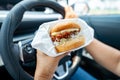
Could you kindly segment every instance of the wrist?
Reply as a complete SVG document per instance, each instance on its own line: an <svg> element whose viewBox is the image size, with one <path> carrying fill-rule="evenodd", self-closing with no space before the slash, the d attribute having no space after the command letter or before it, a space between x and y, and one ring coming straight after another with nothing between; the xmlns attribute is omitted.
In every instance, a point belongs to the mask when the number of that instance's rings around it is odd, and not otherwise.
<svg viewBox="0 0 120 80"><path fill-rule="evenodd" d="M34 78L36 80L51 80L56 69L57 65L53 65L55 64L51 65L52 64L44 66L40 64L37 64Z"/></svg>
<svg viewBox="0 0 120 80"><path fill-rule="evenodd" d="M54 75L46 74L41 74L35 73L34 80L51 80L53 76Z"/></svg>
<svg viewBox="0 0 120 80"><path fill-rule="evenodd" d="M53 76L54 72L54 70L43 68L38 67L40 68L38 68L37 66L35 73L34 79L37 80L51 80Z"/></svg>

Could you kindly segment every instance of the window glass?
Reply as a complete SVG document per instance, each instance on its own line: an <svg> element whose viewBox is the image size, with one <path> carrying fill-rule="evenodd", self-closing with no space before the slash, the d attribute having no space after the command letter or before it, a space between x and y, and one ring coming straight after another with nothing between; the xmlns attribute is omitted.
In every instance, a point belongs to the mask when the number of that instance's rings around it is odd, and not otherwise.
<svg viewBox="0 0 120 80"><path fill-rule="evenodd" d="M75 2L72 0L70 1L73 1L74 4L71 5L75 5L73 7L76 13L80 15L94 15L109 14L120 14L120 0L78 0Z"/></svg>
<svg viewBox="0 0 120 80"><path fill-rule="evenodd" d="M120 14L120 0L53 0L51 1L55 1L57 2L63 6L69 5L73 7L74 11L79 15L94 15L109 14ZM22 0L0 0L0 10L9 10L17 3L21 1ZM35 11L42 11L46 13L54 13L54 11L52 9L48 8L41 7L37 7L30 10Z"/></svg>

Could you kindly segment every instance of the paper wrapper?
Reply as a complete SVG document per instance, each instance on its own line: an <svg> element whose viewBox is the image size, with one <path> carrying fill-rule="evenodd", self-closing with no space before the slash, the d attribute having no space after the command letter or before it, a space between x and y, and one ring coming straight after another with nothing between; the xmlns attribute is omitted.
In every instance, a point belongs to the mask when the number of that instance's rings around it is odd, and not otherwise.
<svg viewBox="0 0 120 80"><path fill-rule="evenodd" d="M66 52L58 53L56 51L55 46L54 46L49 34L50 28L57 24L58 23L62 23L71 21L74 22L78 23L81 27L81 30L79 34L83 35L85 38L85 44L81 46L78 48L71 50L69 51L74 51L84 47L90 44L94 37L94 30L90 27L88 26L86 22L80 19L76 18L77 19L66 19L54 21L45 23L40 26L31 44L33 48L37 49L43 52L49 56L55 57L65 53Z"/></svg>

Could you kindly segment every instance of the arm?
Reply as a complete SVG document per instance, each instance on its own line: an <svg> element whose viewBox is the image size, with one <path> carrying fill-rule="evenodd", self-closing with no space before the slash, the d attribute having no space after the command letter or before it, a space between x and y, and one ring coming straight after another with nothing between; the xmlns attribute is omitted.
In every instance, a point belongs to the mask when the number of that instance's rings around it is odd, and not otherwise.
<svg viewBox="0 0 120 80"><path fill-rule="evenodd" d="M86 49L91 55L95 60L96 61L107 69L119 76L120 76L120 51L117 50L109 46L108 46L101 42L95 39L94 39L92 43L86 47Z"/></svg>
<svg viewBox="0 0 120 80"><path fill-rule="evenodd" d="M58 65L59 60L64 57L64 56L68 54L69 53L66 53L60 56L56 57L51 57L46 55L40 51L37 51L37 62L36 69L35 73L34 80L51 80L56 69L56 68Z"/></svg>

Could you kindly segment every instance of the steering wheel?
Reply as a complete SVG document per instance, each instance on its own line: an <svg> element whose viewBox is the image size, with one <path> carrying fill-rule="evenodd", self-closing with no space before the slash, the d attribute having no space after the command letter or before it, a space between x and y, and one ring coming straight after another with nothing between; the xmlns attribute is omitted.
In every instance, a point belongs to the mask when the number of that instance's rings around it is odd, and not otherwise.
<svg viewBox="0 0 120 80"><path fill-rule="evenodd" d="M64 18L65 14L64 8L57 3L52 1L42 0L44 1L32 0L25 0L23 1L22 1L13 7L11 11L8 14L2 25L1 30L1 35L0 33L1 37L0 46L1 52L0 52L5 66L7 70L10 74L15 80L33 80L33 76L32 76L23 69L20 63L20 55L22 50L20 50L25 48L20 48L19 44L14 43L13 40L13 35L19 24L20 24L23 17L24 12L34 7L39 6L49 7L56 11L57 12L61 14ZM62 79L62 80L66 79L68 80L69 77L75 72L79 65L80 59L80 51L76 51L73 58L71 66L68 67L68 74L63 78ZM63 62L65 61L60 61ZM34 50L33 52L35 52ZM23 51L22 53L24 53Z"/></svg>

